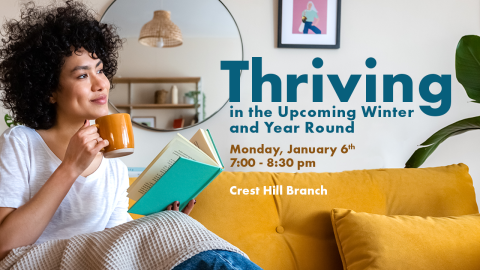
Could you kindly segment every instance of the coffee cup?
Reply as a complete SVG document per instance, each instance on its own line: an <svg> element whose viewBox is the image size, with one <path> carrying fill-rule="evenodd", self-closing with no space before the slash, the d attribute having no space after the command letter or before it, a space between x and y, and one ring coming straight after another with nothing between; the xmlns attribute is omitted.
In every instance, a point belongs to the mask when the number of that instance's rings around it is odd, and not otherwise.
<svg viewBox="0 0 480 270"><path fill-rule="evenodd" d="M98 129L101 138L109 141L109 145L102 150L105 158L113 158L120 157L132 154L134 151L134 139L131 119L129 114L125 113L118 113L103 116L96 119L94 124Z"/></svg>

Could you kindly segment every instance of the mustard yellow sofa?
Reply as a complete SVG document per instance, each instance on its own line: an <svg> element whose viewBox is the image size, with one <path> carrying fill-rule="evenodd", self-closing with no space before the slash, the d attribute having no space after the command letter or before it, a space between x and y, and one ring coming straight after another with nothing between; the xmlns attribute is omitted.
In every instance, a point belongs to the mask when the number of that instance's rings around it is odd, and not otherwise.
<svg viewBox="0 0 480 270"><path fill-rule="evenodd" d="M459 164L442 167L414 169L382 169L349 171L337 173L280 173L258 172L222 172L197 198L197 203L191 215L216 234L238 247L249 255L250 259L265 269L343 269L330 216L333 208L341 208L350 209L354 211L385 215L402 215L444 217L477 214L478 210L473 184L467 165ZM271 187L277 187L275 191L282 189L282 194L264 194L264 189ZM293 191L298 188L296 196L287 193L289 185ZM258 187L260 195L250 195L251 191Z"/></svg>

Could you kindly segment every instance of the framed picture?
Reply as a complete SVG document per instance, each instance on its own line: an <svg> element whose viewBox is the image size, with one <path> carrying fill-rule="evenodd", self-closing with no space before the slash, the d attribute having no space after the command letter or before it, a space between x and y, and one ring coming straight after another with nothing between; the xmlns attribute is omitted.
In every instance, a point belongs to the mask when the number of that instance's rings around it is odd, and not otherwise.
<svg viewBox="0 0 480 270"><path fill-rule="evenodd" d="M280 48L318 48L335 49L340 48L340 28L341 0L279 0L278 9L278 41L277 46Z"/></svg>
<svg viewBox="0 0 480 270"><path fill-rule="evenodd" d="M133 121L146 126L155 128L156 118L157 117L154 116L150 117L132 117L132 121Z"/></svg>

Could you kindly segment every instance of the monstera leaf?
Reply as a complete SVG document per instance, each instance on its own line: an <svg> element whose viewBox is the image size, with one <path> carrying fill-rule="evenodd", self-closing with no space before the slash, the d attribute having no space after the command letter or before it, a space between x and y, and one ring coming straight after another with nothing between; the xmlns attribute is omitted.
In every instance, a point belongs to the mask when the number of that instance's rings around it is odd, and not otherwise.
<svg viewBox="0 0 480 270"><path fill-rule="evenodd" d="M455 60L456 78L464 87L468 96L474 101L472 102L480 103L480 36L470 35L461 38L457 46ZM425 161L436 149L440 144L448 138L472 130L480 129L480 116L462 120L452 124L438 131L420 145L420 148L415 151L406 164L406 168L416 168L422 165Z"/></svg>
<svg viewBox="0 0 480 270"><path fill-rule="evenodd" d="M456 76L458 81L462 84L466 91L467 95L477 103L480 103L480 36L469 35L461 38L458 44L456 52L455 62Z"/></svg>
<svg viewBox="0 0 480 270"><path fill-rule="evenodd" d="M429 138L423 143L421 144L421 148L417 149L407 162L405 168L416 168L422 165L425 161L435 150L440 144L448 138L452 136L458 135L468 131L473 130L480 129L480 116L471 118L465 119L452 124L438 131Z"/></svg>
<svg viewBox="0 0 480 270"><path fill-rule="evenodd" d="M13 120L10 115L6 114L4 118L5 121L7 126L10 127L13 125L14 126L18 125L18 123Z"/></svg>

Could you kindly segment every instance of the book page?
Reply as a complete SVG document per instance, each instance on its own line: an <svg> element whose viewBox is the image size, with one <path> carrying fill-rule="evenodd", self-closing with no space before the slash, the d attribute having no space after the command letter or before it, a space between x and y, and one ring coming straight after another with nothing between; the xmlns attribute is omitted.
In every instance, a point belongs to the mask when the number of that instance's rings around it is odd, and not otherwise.
<svg viewBox="0 0 480 270"><path fill-rule="evenodd" d="M127 190L127 193L134 188L136 184L138 184L142 178L145 173L150 169L165 151L169 146L176 138L176 137L169 142L155 158L147 167L137 178L129 187Z"/></svg>
<svg viewBox="0 0 480 270"><path fill-rule="evenodd" d="M216 162L219 167L221 165L220 164L217 159L216 156L215 152L211 145L210 145L208 140L203 129L199 129L190 140L191 144L192 143L205 153Z"/></svg>
<svg viewBox="0 0 480 270"><path fill-rule="evenodd" d="M160 179L177 160L179 157L183 157L217 167L219 166L205 154L185 139L179 134L177 135L162 152L162 154L152 162L137 180L128 190L128 197L133 200L137 201Z"/></svg>
<svg viewBox="0 0 480 270"><path fill-rule="evenodd" d="M221 166L222 170L224 167L224 165L221 159L219 154L212 137L211 134L207 128L206 132L205 130L201 130L204 132L205 137L206 137L209 144L212 150L213 151L216 158L215 160L219 166Z"/></svg>
<svg viewBox="0 0 480 270"><path fill-rule="evenodd" d="M216 149L212 140L211 139L208 129L207 130L203 130L202 128L202 132L208 144L210 149L211 149L213 156L214 154L214 159L217 164L223 168L223 164L220 159L219 155Z"/></svg>

